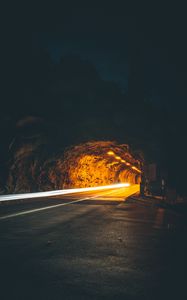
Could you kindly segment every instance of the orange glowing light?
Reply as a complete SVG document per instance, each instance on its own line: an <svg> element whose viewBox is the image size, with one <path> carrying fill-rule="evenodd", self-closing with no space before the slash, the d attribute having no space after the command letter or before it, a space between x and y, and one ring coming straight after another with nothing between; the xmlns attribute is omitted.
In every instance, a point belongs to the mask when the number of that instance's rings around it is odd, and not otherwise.
<svg viewBox="0 0 187 300"><path fill-rule="evenodd" d="M132 165L132 169L136 170L137 172L141 173L141 172L137 167L133 166Z"/></svg>
<svg viewBox="0 0 187 300"><path fill-rule="evenodd" d="M79 145L69 149L65 152L64 159L63 163L59 164L59 174L60 170L63 175L62 180L62 185L63 189L67 189L72 187L77 188L83 188L100 186L113 184L117 182L126 182L130 183L135 184L137 180L137 171L131 169L131 166L135 165L136 161L128 149L124 149L124 145L118 145L112 142L98 141L96 142L90 142ZM53 172L51 177L53 180ZM129 167L132 171L130 173ZM127 156L128 162L126 159Z"/></svg>
<svg viewBox="0 0 187 300"><path fill-rule="evenodd" d="M114 152L112 151L108 151L107 154L110 155L114 155Z"/></svg>
<svg viewBox="0 0 187 300"><path fill-rule="evenodd" d="M120 158L122 157L116 156L114 157L118 160L122 159Z"/></svg>

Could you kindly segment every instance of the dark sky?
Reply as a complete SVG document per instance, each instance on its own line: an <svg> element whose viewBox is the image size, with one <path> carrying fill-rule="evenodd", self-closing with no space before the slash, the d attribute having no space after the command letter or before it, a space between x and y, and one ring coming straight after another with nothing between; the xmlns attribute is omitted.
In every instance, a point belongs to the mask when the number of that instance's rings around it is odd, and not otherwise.
<svg viewBox="0 0 187 300"><path fill-rule="evenodd" d="M85 33L80 32L76 34L71 32L68 36L65 34L53 37L49 34L41 33L35 36L35 40L34 42L38 45L48 48L54 61L58 62L61 56L67 55L76 55L83 59L92 62L96 67L102 78L109 80L115 80L120 84L123 89L127 89L127 80L128 76L127 63L127 50L125 46L125 41L121 46L120 40L118 40L114 34L109 35L105 35L104 42L101 34L95 35L97 34L88 35Z"/></svg>
<svg viewBox="0 0 187 300"><path fill-rule="evenodd" d="M125 5L100 5L96 7L76 5L62 6L60 11L53 9L42 15L38 14L37 19L38 25L33 26L32 39L33 47L45 47L49 49L54 61L58 61L61 55L71 54L79 56L92 62L96 67L102 78L109 80L115 80L125 90L127 90L128 82L128 61L131 50L129 46L132 42L136 41L138 49L141 48L145 75L145 87L147 94L153 101L169 105L178 103L185 104L187 93L186 89L187 69L187 63L186 52L187 48L186 39L186 35L187 23L185 13L185 6L172 6L172 4L163 1L161 5L157 4L141 5L132 7Z"/></svg>
<svg viewBox="0 0 187 300"><path fill-rule="evenodd" d="M128 85L128 76L129 58L131 55L131 45L135 42L137 49L141 49L144 68L145 86L147 96L157 103L165 103L169 106L174 103L174 109L180 103L184 106L187 95L187 59L186 55L187 51L186 32L187 27L186 10L185 4L181 5L165 1L153 3L149 1L145 4L139 1L135 4L131 5L131 1L123 1L116 3L105 2L97 4L84 3L76 1L69 1L65 3L62 1L60 5L52 4L38 5L17 5L7 6L4 13L3 26L3 32L1 37L2 53L1 57L5 68L5 74L10 67L10 72L15 71L21 72L21 65L25 66L28 52L35 48L44 47L48 49L54 61L58 61L61 55L71 54L80 56L83 59L88 60L95 65L102 78L109 80L115 80L126 92Z"/></svg>

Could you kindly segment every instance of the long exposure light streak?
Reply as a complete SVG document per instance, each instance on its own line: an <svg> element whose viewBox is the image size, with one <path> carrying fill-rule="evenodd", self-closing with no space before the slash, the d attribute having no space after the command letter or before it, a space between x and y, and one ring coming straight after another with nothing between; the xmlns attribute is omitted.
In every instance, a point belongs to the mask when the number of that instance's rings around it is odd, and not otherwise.
<svg viewBox="0 0 187 300"><path fill-rule="evenodd" d="M91 187L85 188L81 188L69 189L59 190L40 192L32 193L14 194L4 195L0 196L0 202L5 201L9 201L25 199L38 198L64 195L79 193L84 192L96 191L109 189L118 188L128 187L131 185L128 183L118 183L120 184L116 184L105 186Z"/></svg>

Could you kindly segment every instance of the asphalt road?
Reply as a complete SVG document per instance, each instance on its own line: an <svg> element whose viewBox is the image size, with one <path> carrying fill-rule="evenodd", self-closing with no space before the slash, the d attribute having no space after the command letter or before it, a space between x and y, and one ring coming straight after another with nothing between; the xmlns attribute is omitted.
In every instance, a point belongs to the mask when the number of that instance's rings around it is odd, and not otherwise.
<svg viewBox="0 0 187 300"><path fill-rule="evenodd" d="M182 215L155 205L152 201L143 201L126 198L137 190L137 186L130 187L116 190L69 196L63 199L38 199L0 205L0 299L66 299L173 299L187 299L187 287L186 283L187 277L187 246L186 242L187 232L186 221Z"/></svg>

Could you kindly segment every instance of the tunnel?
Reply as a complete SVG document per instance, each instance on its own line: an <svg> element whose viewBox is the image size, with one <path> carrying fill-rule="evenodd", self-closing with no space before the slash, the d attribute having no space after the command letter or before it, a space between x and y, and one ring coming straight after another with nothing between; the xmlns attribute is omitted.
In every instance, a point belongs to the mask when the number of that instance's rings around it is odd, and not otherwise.
<svg viewBox="0 0 187 300"><path fill-rule="evenodd" d="M91 141L72 146L65 149L65 151L59 150L58 153L44 157L40 144L34 143L29 139L24 144L17 148L14 154L13 164L11 166L8 177L7 184L7 189L9 193L16 193L55 190L69 188L95 187L119 183L128 183L132 184L136 183L140 183L141 178L142 162L140 158L132 152L127 144L122 144L112 141Z"/></svg>
<svg viewBox="0 0 187 300"><path fill-rule="evenodd" d="M142 163L130 150L128 144L118 144L117 142L109 141L91 141L74 146L67 149L64 154L63 165L64 176L63 181L63 188L67 188L74 187L78 188L85 187L91 187L104 185L108 185L118 183L128 183L133 184L140 183L141 177L141 169Z"/></svg>

